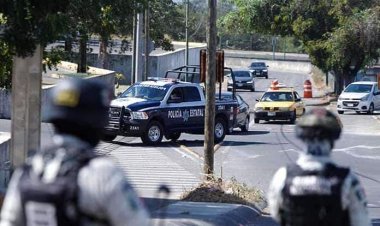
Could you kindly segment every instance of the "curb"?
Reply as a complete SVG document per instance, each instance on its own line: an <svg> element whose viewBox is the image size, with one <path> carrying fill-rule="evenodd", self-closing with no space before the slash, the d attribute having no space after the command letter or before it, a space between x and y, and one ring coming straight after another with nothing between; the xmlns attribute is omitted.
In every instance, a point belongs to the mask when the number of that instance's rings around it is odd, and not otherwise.
<svg viewBox="0 0 380 226"><path fill-rule="evenodd" d="M327 95L323 97L319 97L320 101L319 102L317 101L314 103L310 102L312 103L307 103L307 99L306 101L304 98L305 106L323 106L330 105L330 103L336 101L337 99L336 97L332 97L328 95ZM325 99L325 98L327 97L327 99L326 100L322 100Z"/></svg>

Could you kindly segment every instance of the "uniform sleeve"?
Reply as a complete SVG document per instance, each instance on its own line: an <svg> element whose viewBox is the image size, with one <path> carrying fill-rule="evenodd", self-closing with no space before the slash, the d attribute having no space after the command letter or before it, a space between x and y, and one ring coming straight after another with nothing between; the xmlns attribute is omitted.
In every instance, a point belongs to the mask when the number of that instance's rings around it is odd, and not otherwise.
<svg viewBox="0 0 380 226"><path fill-rule="evenodd" d="M78 182L80 189L79 204L82 211L93 216L97 216L108 221L113 226L133 226L137 225L141 226L150 225L150 219L148 213L134 190L127 180L122 170L113 165L115 164L108 159L100 158L92 161L89 166L82 169L78 176Z"/></svg>
<svg viewBox="0 0 380 226"><path fill-rule="evenodd" d="M3 205L1 209L0 222L0 226L20 226L24 225L23 221L22 212L22 206L20 194L18 187L19 181L22 174L22 170L16 170L13 174L9 184L7 190L5 198Z"/></svg>
<svg viewBox="0 0 380 226"><path fill-rule="evenodd" d="M343 185L342 196L342 205L344 209L348 209L350 218L351 226L367 226L371 225L368 214L367 206L367 202L364 190L357 176L350 172L345 181Z"/></svg>
<svg viewBox="0 0 380 226"><path fill-rule="evenodd" d="M286 168L282 167L275 173L270 184L267 196L269 209L271 216L278 222L280 222L281 217L279 212L282 205L283 200L282 195L282 190L284 186L286 177Z"/></svg>

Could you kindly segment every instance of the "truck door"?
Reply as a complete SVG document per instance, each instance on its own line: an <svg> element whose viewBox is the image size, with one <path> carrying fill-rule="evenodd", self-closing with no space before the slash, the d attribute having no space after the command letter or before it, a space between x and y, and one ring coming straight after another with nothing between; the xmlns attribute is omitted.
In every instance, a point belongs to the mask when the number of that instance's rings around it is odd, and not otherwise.
<svg viewBox="0 0 380 226"><path fill-rule="evenodd" d="M187 87L183 87L184 99L184 106L186 114L188 113L187 125L193 129L203 128L204 121L205 105L203 101L201 100L201 96L198 88L194 86L191 86Z"/></svg>

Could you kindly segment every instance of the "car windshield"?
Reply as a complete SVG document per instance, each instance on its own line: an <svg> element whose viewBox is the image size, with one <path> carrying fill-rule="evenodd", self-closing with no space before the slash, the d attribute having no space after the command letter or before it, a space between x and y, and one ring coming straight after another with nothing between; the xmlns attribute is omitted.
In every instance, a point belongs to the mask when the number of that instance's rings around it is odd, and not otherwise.
<svg viewBox="0 0 380 226"><path fill-rule="evenodd" d="M260 101L265 102L282 101L294 101L293 96L291 92L265 92Z"/></svg>
<svg viewBox="0 0 380 226"><path fill-rule="evenodd" d="M361 93L370 93L372 89L372 85L370 84L350 84L344 91L344 92Z"/></svg>
<svg viewBox="0 0 380 226"><path fill-rule="evenodd" d="M120 97L130 97L141 98L149 100L154 100L161 101L165 96L167 91L166 87L143 84L137 84L128 88L125 92L120 95Z"/></svg>
<svg viewBox="0 0 380 226"><path fill-rule="evenodd" d="M251 77L250 72L246 71L234 71L235 78L236 77L244 77L248 78Z"/></svg>
<svg viewBox="0 0 380 226"><path fill-rule="evenodd" d="M252 67L265 67L265 63L260 63L254 62L256 63L252 63L251 66Z"/></svg>

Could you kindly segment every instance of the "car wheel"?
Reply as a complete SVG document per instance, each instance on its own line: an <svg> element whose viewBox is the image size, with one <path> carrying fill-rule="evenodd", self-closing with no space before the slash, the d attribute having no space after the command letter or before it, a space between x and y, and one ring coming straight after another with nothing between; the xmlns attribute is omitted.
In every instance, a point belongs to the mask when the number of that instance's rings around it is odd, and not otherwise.
<svg viewBox="0 0 380 226"><path fill-rule="evenodd" d="M173 141L174 141L178 140L181 135L181 133L179 132L176 132L169 134L166 136L165 135L166 139Z"/></svg>
<svg viewBox="0 0 380 226"><path fill-rule="evenodd" d="M361 114L361 111L356 111L357 114Z"/></svg>
<svg viewBox="0 0 380 226"><path fill-rule="evenodd" d="M343 114L345 112L343 111L338 110L338 114Z"/></svg>
<svg viewBox="0 0 380 226"><path fill-rule="evenodd" d="M371 116L374 112L374 107L373 103L371 103L367 112L367 114L371 114Z"/></svg>
<svg viewBox="0 0 380 226"><path fill-rule="evenodd" d="M243 126L240 127L241 131L244 132L250 131L249 130L249 126L250 122L249 117L246 117L245 121Z"/></svg>
<svg viewBox="0 0 380 226"><path fill-rule="evenodd" d="M161 124L157 121L153 121L148 124L146 132L141 136L141 140L142 140L144 144L149 145L154 145L158 144L162 141L163 135L163 128Z"/></svg>
<svg viewBox="0 0 380 226"><path fill-rule="evenodd" d="M112 141L118 136L116 135L104 134L103 136L102 134L101 140L108 142Z"/></svg>
<svg viewBox="0 0 380 226"><path fill-rule="evenodd" d="M294 111L290 119L290 123L293 124L295 123L296 119L296 111Z"/></svg>
<svg viewBox="0 0 380 226"><path fill-rule="evenodd" d="M251 92L255 92L255 88L253 86L251 89Z"/></svg>
<svg viewBox="0 0 380 226"><path fill-rule="evenodd" d="M259 124L260 123L260 119L255 118L254 120L255 124Z"/></svg>
<svg viewBox="0 0 380 226"><path fill-rule="evenodd" d="M227 131L226 121L219 117L215 119L214 136L214 141L215 143L219 143L223 141Z"/></svg>
<svg viewBox="0 0 380 226"><path fill-rule="evenodd" d="M265 78L268 79L268 75L266 75Z"/></svg>

